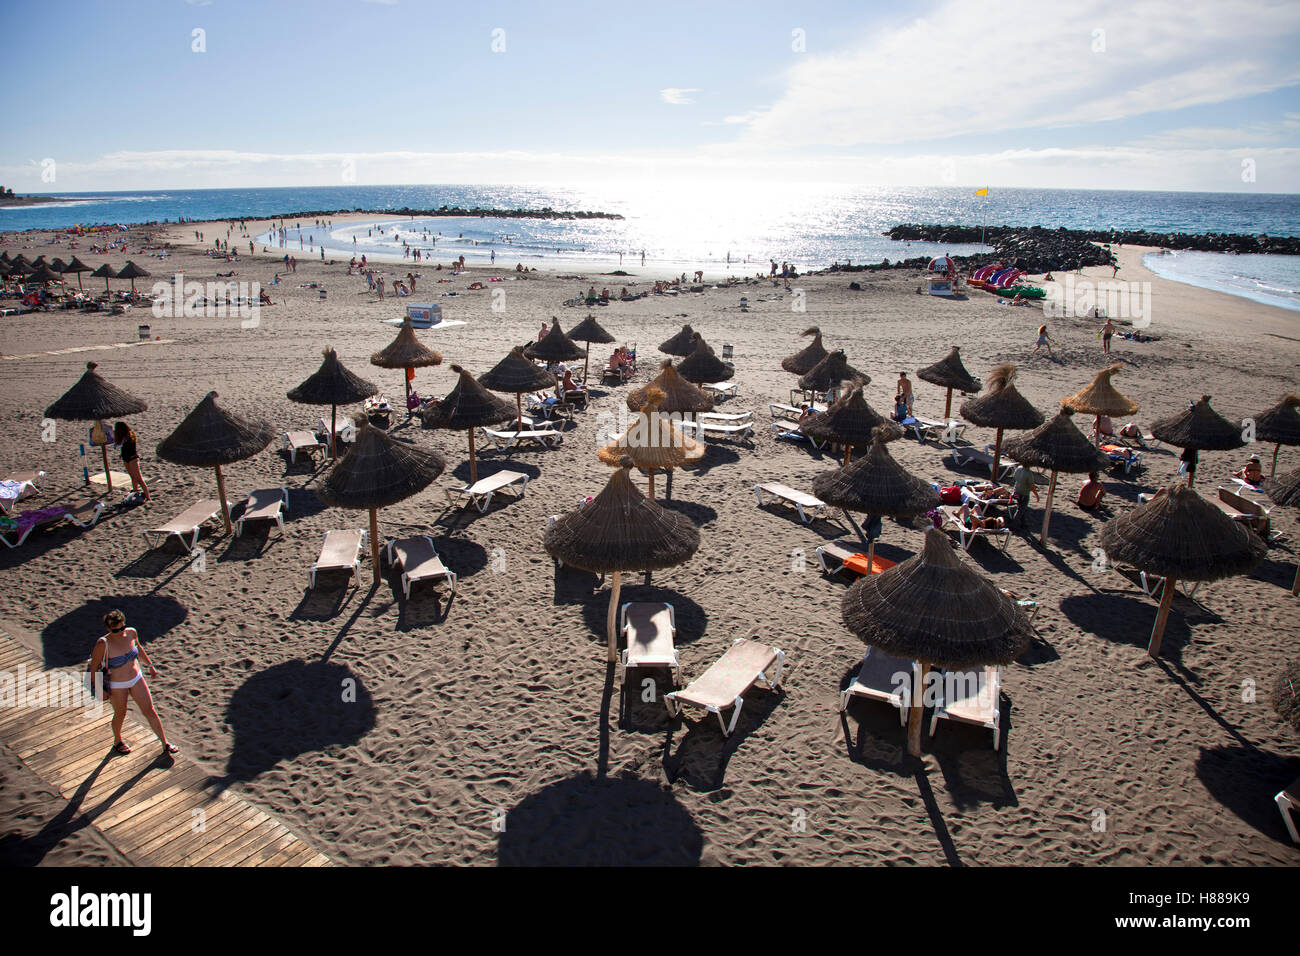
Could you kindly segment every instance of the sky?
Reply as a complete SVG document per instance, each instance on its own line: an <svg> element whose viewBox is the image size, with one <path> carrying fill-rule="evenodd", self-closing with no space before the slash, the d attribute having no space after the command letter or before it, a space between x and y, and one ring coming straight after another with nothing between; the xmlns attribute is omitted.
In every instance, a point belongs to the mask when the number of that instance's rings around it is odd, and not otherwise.
<svg viewBox="0 0 1300 956"><path fill-rule="evenodd" d="M124 189L420 183L752 183L760 189L795 183L1300 192L1300 4L1294 0L1148 0L841 2L514 2L418 0L0 0L7 37L5 60L11 93L0 151L0 183L22 194Z"/></svg>

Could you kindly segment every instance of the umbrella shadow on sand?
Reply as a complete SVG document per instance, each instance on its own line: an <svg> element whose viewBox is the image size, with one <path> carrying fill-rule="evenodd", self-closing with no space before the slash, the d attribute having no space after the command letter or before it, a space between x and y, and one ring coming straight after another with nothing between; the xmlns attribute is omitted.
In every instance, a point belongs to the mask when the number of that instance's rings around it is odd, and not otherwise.
<svg viewBox="0 0 1300 956"><path fill-rule="evenodd" d="M679 646L699 639L707 629L708 614L697 602L685 594L669 587L628 583L622 587L619 599L620 605L631 602L666 602L673 605L676 630L674 641ZM584 623L589 630L588 638L594 649L599 650L607 639L606 631L609 595L603 591L597 591L583 605L582 611ZM671 573L666 571L659 574Z"/></svg>
<svg viewBox="0 0 1300 956"><path fill-rule="evenodd" d="M80 664L89 659L96 640L105 633L103 617L110 610L119 609L125 614L128 626L136 628L143 646L163 637L188 618L188 609L173 597L160 595L109 595L93 599L57 618L45 626L41 633L43 657L47 667L61 667Z"/></svg>
<svg viewBox="0 0 1300 956"><path fill-rule="evenodd" d="M1083 632L1114 643L1130 645L1145 652L1148 645L1156 605L1149 599L1131 594L1100 591L1084 595L1071 595L1062 599L1059 606L1066 618ZM1162 658L1180 666L1182 648L1190 641L1191 633L1183 612L1190 606L1187 600L1180 592L1175 598L1173 608L1176 613L1171 613L1161 649Z"/></svg>
<svg viewBox="0 0 1300 956"><path fill-rule="evenodd" d="M1202 749L1196 763L1196 776L1213 798L1247 824L1274 841L1288 847L1293 845L1272 797L1294 781L1300 773L1300 760L1294 757L1286 758L1253 746L1219 746Z"/></svg>
<svg viewBox="0 0 1300 956"><path fill-rule="evenodd" d="M716 716L697 708L685 710L669 724L663 760L664 773L672 784L680 781L692 790L703 792L717 791L724 786L726 770L731 757L748 736L760 727L767 718L780 706L786 695L782 688L774 692L761 685L746 694L740 718L733 732L724 738ZM674 751L672 736L674 728L679 725L685 731ZM666 718L668 714L660 698L659 705ZM723 716L729 722L732 714L728 711Z"/></svg>
<svg viewBox="0 0 1300 956"><path fill-rule="evenodd" d="M670 789L650 780L633 777L598 777L585 773L556 782L525 798L508 811L498 843L498 865L502 866L697 866L703 850L703 835L688 811L677 802Z"/></svg>
<svg viewBox="0 0 1300 956"><path fill-rule="evenodd" d="M689 467L694 474L701 476L705 475L714 468L722 465L738 463L740 459L740 453L734 448L725 446L714 442L706 443L706 451L704 457Z"/></svg>
<svg viewBox="0 0 1300 956"><path fill-rule="evenodd" d="M234 691L224 716L232 731L233 743L224 778L217 783L222 788L233 782L251 780L280 763L310 752L354 745L374 727L377 712L368 690L347 666L327 662L294 660L272 666L252 675Z"/></svg>

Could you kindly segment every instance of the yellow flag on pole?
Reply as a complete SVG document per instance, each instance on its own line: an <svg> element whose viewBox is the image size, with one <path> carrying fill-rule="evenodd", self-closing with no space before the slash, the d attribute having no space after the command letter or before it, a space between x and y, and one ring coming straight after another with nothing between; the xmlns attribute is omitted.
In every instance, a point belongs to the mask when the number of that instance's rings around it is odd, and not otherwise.
<svg viewBox="0 0 1300 956"><path fill-rule="evenodd" d="M976 196L988 196L988 187L984 187L976 191Z"/></svg>

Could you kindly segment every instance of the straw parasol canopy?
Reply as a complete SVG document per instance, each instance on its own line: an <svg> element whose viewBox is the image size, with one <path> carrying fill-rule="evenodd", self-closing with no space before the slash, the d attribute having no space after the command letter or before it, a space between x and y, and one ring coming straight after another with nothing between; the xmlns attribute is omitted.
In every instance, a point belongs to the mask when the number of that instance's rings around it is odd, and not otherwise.
<svg viewBox="0 0 1300 956"><path fill-rule="evenodd" d="M659 345L658 350L671 356L688 357L694 350L693 337L695 333L689 324L685 324L679 332L666 341Z"/></svg>
<svg viewBox="0 0 1300 956"><path fill-rule="evenodd" d="M105 419L123 417L148 410L146 402L109 383L96 371L97 363L87 362L85 372L77 382L54 403L45 410L45 417L67 421L96 421L102 439L101 447L104 463L104 475L108 493L112 492L112 477L108 459L109 434L104 424Z"/></svg>
<svg viewBox="0 0 1300 956"><path fill-rule="evenodd" d="M82 288L81 274L92 271L90 267L83 263L75 256L66 264L62 270L64 274L76 274L79 288Z"/></svg>
<svg viewBox="0 0 1300 956"><path fill-rule="evenodd" d="M816 327L809 327L800 336L813 336L813 342L798 352L782 360L781 366L784 371L801 376L808 373L827 357L828 353L823 345L820 329Z"/></svg>
<svg viewBox="0 0 1300 956"><path fill-rule="evenodd" d="M336 436L337 409L339 405L349 405L377 394L377 386L361 378L346 368L338 359L336 351L330 346L323 351L324 359L319 369L286 395L293 402L311 405L331 405L330 457L337 457Z"/></svg>
<svg viewBox="0 0 1300 956"><path fill-rule="evenodd" d="M404 318L403 323L395 339L384 349L373 354L370 359L371 364L383 368L405 370L404 386L406 402L409 414L410 400L410 381L414 378L414 368L437 366L442 363L442 356L437 352L425 346L417 339L409 315Z"/></svg>
<svg viewBox="0 0 1300 956"><path fill-rule="evenodd" d="M864 399L862 386L858 385L826 409L808 418L800 427L800 431L813 438L846 446L844 465L849 465L853 447L869 444L874 440L876 429L883 429L884 441L891 441L901 437L904 433L900 426L876 412Z"/></svg>
<svg viewBox="0 0 1300 956"><path fill-rule="evenodd" d="M865 386L870 383L870 377L848 365L844 350L841 349L831 353L816 366L800 378L798 384L804 391L820 392L825 393L838 389L843 381L852 380L856 384Z"/></svg>
<svg viewBox="0 0 1300 956"><path fill-rule="evenodd" d="M1172 485L1147 502L1107 522L1102 531L1101 544L1109 562L1128 564L1148 573L1165 578L1160 605L1148 650L1149 656L1157 656L1176 584L1178 580L1213 581L1248 571L1262 560L1268 545L1245 525L1234 521L1187 486Z"/></svg>
<svg viewBox="0 0 1300 956"><path fill-rule="evenodd" d="M118 274L109 263L105 263L91 273L92 277L101 277L105 279L106 293L110 292L109 280Z"/></svg>
<svg viewBox="0 0 1300 956"><path fill-rule="evenodd" d="M1270 499L1279 505L1293 507L1300 507L1300 467L1278 478L1265 478L1261 486ZM1300 595L1300 561L1297 565L1297 572L1291 591L1292 595Z"/></svg>
<svg viewBox="0 0 1300 956"><path fill-rule="evenodd" d="M584 366L584 382L588 374L590 349L591 343L604 344L612 344L617 340L597 322L590 314L567 334L570 339L587 343L585 351Z"/></svg>
<svg viewBox="0 0 1300 956"><path fill-rule="evenodd" d="M439 477L447 464L440 453L395 440L380 429L371 426L363 414L354 417L357 432L352 446L320 485L320 498L331 506L369 511L369 537L375 585L380 583L379 541L376 510L406 499L421 491Z"/></svg>
<svg viewBox="0 0 1300 956"><path fill-rule="evenodd" d="M917 660L921 664L918 685L912 693L908 748L919 757L925 674L931 665L952 671L1009 663L1021 655L1028 646L1033 630L1020 607L985 577L962 562L941 530L927 529L922 552L877 575L866 575L849 587L841 602L842 618L848 629L867 643L891 655Z"/></svg>
<svg viewBox="0 0 1300 956"><path fill-rule="evenodd" d="M1121 371L1124 366L1117 364L1098 371L1090 385L1064 400L1066 405L1079 412L1096 416L1094 427L1094 441L1100 445L1100 417L1130 416L1138 410L1138 405L1118 391L1111 383L1111 377Z"/></svg>
<svg viewBox="0 0 1300 956"><path fill-rule="evenodd" d="M1210 396L1204 395L1199 401L1190 404L1183 413L1153 422L1152 433L1161 440L1195 453L1205 450L1229 450L1242 447L1246 443L1241 434L1242 428L1222 417L1210 407ZM1188 468L1188 488L1194 483L1194 469Z"/></svg>
<svg viewBox="0 0 1300 956"><path fill-rule="evenodd" d="M1009 458L1026 465L1047 468L1051 470L1049 486L1045 503L1041 540L1046 542L1058 472L1085 473L1105 469L1109 459L1072 422L1075 409L1063 403L1060 412L1028 435L1008 441L1005 450Z"/></svg>
<svg viewBox="0 0 1300 956"><path fill-rule="evenodd" d="M1279 675L1273 687L1273 703L1275 711L1296 730L1300 732L1300 658L1291 662Z"/></svg>
<svg viewBox="0 0 1300 956"><path fill-rule="evenodd" d="M460 366L453 364L450 369L460 377L458 383L432 411L425 413L424 423L430 427L454 430L463 430L467 431L470 460L470 484L477 482L474 429L512 420L516 413L505 401L492 394L475 380L471 373Z"/></svg>
<svg viewBox="0 0 1300 956"><path fill-rule="evenodd" d="M1279 403L1253 417L1255 425L1255 436L1257 440L1274 443L1275 447L1270 468L1270 476L1275 474L1278 452L1282 443L1292 447L1300 444L1300 396L1293 392L1282 398Z"/></svg>
<svg viewBox="0 0 1300 956"><path fill-rule="evenodd" d="M993 480L997 482L1004 429L1025 430L1036 428L1044 422L1044 416L1026 399L1020 394L1013 383L1017 368L1011 363L1004 363L994 368L985 381L985 393L965 401L960 408L960 415L977 426L995 428L997 432L992 471Z"/></svg>
<svg viewBox="0 0 1300 956"><path fill-rule="evenodd" d="M632 411L640 411L649 403L649 390L652 386L663 392L665 397L659 409L664 413L684 415L712 411L713 401L701 390L683 378L673 366L670 360L664 360L661 373L646 386L631 391L626 398L626 405Z"/></svg>
<svg viewBox="0 0 1300 956"><path fill-rule="evenodd" d="M66 263L59 257L55 257L49 264L50 269L61 274L66 271Z"/></svg>
<svg viewBox="0 0 1300 956"><path fill-rule="evenodd" d="M47 283L53 281L62 281L62 274L51 268L50 264L42 263L23 280L26 282L34 282Z"/></svg>
<svg viewBox="0 0 1300 956"><path fill-rule="evenodd" d="M681 377L695 384L701 384L725 381L733 377L735 370L718 358L699 333L694 333L695 348L690 355L677 364L677 371Z"/></svg>
<svg viewBox="0 0 1300 956"><path fill-rule="evenodd" d="M620 466L624 457L630 458L635 466L649 471L648 498L654 499L654 471L658 469L669 471L701 460L707 451L704 444L680 431L667 416L659 411L665 398L664 391L651 385L646 390L648 402L627 430L597 453L598 459L609 465Z"/></svg>
<svg viewBox="0 0 1300 956"><path fill-rule="evenodd" d="M883 425L876 430L868 454L857 461L818 476L813 482L814 494L827 504L847 510L864 513L870 516L911 517L939 507L939 496L930 484L906 471L887 450L887 430ZM868 541L868 566L874 565L875 537Z"/></svg>
<svg viewBox="0 0 1300 956"><path fill-rule="evenodd" d="M580 358L584 358L586 354L561 328L557 318L552 317L551 327L546 335L524 350L524 355L530 359L541 359L548 362L575 361Z"/></svg>
<svg viewBox="0 0 1300 956"><path fill-rule="evenodd" d="M126 264L116 275L116 277L131 280L131 290L134 294L134 279L139 278L149 277L150 273L132 262L129 259Z"/></svg>
<svg viewBox="0 0 1300 956"><path fill-rule="evenodd" d="M623 571L654 571L682 564L695 554L700 544L699 529L688 517L664 508L646 497L633 486L629 473L634 461L625 455L603 490L591 500L557 519L545 533L543 545L549 555L571 566L599 574L612 573L611 590L607 621L609 662L617 659L616 613Z"/></svg>
<svg viewBox="0 0 1300 956"><path fill-rule="evenodd" d="M218 392L211 391L186 417L175 430L157 445L156 452L159 458L177 464L195 467L211 467L215 469L225 531L231 532L229 504L226 498L222 466L249 458L266 448L275 436L274 430L265 422L248 420L217 405Z"/></svg>
<svg viewBox="0 0 1300 956"><path fill-rule="evenodd" d="M959 347L954 345L943 359L917 372L919 379L946 389L945 420L950 417L951 409L952 393L954 389L966 393L977 393L980 389L980 383L964 366L960 358Z"/></svg>
<svg viewBox="0 0 1300 956"><path fill-rule="evenodd" d="M516 347L491 370L478 378L478 383L491 391L516 394L517 402L517 414L522 420L522 393L552 388L556 383L555 376L549 371L539 367L525 356L522 348Z"/></svg>

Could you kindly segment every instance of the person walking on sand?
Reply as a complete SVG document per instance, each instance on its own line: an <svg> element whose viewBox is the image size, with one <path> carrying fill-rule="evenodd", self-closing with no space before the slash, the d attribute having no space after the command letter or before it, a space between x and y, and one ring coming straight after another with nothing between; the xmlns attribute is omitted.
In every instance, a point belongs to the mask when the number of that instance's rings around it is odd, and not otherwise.
<svg viewBox="0 0 1300 956"><path fill-rule="evenodd" d="M93 675L105 666L108 672L108 689L113 709L111 724L115 740L113 751L120 755L130 754L131 748L121 737L129 699L133 699L162 744L164 757L178 753L178 748L167 741L163 726L136 658L147 666L151 678L157 677L157 671L144 649L138 642L139 635L135 628L127 628L123 611L113 610L104 615L103 621L108 633L98 639L93 649L88 671Z"/></svg>
<svg viewBox="0 0 1300 956"><path fill-rule="evenodd" d="M1036 345L1033 351L1035 355L1041 348L1046 347L1049 357L1055 358L1051 348L1046 324L1040 326L1037 339Z"/></svg>
<svg viewBox="0 0 1300 956"><path fill-rule="evenodd" d="M1114 326L1108 316L1101 330L1101 334L1103 345L1103 352L1110 355L1111 349L1110 343L1114 332Z"/></svg>
<svg viewBox="0 0 1300 956"><path fill-rule="evenodd" d="M131 478L133 497L138 493L146 503L150 500L150 494L140 471L138 449L138 437L126 423L118 421L114 427L114 443L120 451L124 467Z"/></svg>

